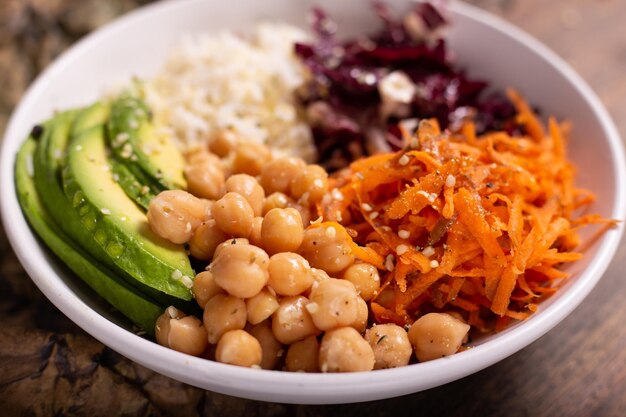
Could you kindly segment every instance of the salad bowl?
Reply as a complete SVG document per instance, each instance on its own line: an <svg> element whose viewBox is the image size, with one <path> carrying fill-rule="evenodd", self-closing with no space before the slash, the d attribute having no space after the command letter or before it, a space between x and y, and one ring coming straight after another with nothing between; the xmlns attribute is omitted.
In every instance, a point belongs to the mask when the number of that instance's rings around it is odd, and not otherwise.
<svg viewBox="0 0 626 417"><path fill-rule="evenodd" d="M292 373L236 367L186 355L163 347L137 334L125 319L114 312L50 253L31 230L20 209L15 190L13 169L16 152L34 124L49 117L56 110L85 105L105 94L107 90L136 77L148 77L154 74L182 35L223 30L242 31L256 22L267 20L284 22L305 27L307 11L313 6L320 6L338 21L342 33L348 36L366 32L374 23L375 15L362 1L305 0L297 2L286 0L220 2L216 0L182 0L162 2L144 7L121 18L85 38L54 62L31 86L12 116L2 143L0 174L2 220L11 244L25 269L42 292L67 316L92 336L131 360L170 377L205 389L236 396L273 402L323 404L366 401L407 394L434 387L469 375L506 358L536 340L555 326L578 306L602 276L616 250L623 231L623 222L596 239L591 231L583 233L585 257L566 269L573 276L553 297L541 304L537 313L497 334L489 335L473 343L471 348L450 357L400 368L375 371L371 373L317 374ZM571 121L573 128L568 152L579 173L576 183L593 191L597 198L589 210L606 218L624 221L626 208L626 167L621 140L614 125L600 101L583 80L561 59L538 41L497 17L461 2L451 2L446 10L452 23L447 38L459 64L472 76L487 80L496 88L514 87L545 113ZM411 2L400 0L388 0L389 5L396 10L406 9Z"/></svg>

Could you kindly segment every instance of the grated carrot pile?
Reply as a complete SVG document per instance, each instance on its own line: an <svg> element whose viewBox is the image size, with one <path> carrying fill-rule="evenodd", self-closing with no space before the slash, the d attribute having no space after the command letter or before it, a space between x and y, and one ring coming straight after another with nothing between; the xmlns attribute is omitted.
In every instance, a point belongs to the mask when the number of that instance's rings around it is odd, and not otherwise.
<svg viewBox="0 0 626 417"><path fill-rule="evenodd" d="M554 292L569 274L558 268L561 264L578 260L582 255L574 250L580 243L578 229L585 224L599 223L609 228L613 223L596 215L575 216L576 212L593 201L593 194L574 185L575 167L566 159L566 127L550 117L547 129L517 93L510 91L509 95L516 107L520 124L524 126L526 134L517 138L501 131L476 137L474 126L469 122L457 133L441 132L436 120L422 120L415 133L404 132L406 146L400 152L376 155L353 162L350 168L333 177L334 185L341 193L341 199L325 198L318 209L324 220L342 224L354 239L355 257L373 264L384 271L381 290L369 305L376 321L409 324L422 314L440 310L461 312L472 326L484 331L500 330L512 319L525 319L537 309L537 303Z"/></svg>

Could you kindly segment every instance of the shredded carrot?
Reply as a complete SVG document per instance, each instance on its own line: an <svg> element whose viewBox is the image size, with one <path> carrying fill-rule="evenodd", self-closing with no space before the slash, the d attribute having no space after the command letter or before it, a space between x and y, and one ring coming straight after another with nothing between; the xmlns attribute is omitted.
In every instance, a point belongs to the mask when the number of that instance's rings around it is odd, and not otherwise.
<svg viewBox="0 0 626 417"><path fill-rule="evenodd" d="M491 310L498 315L504 315L509 304L511 295L517 282L518 275L514 270L513 266L511 265L506 267L503 271L497 287L495 295L494 294Z"/></svg>
<svg viewBox="0 0 626 417"><path fill-rule="evenodd" d="M518 93L509 90L509 97L517 109L517 120L524 128L524 134L513 136L501 131L478 136L474 123L466 122L458 132L441 132L436 120L422 120L412 138L410 132L404 131L406 148L394 153L380 154L352 162L350 168L331 178L332 186L343 194L342 200L324 199L317 209L326 221L322 225L332 225L350 242L353 255L362 261L371 263L384 272L383 291L393 290L393 301L377 302L375 297L370 304L375 321L408 324L426 312L452 310L461 313L471 325L481 331L500 330L512 320L522 320L535 312L539 302L556 291L568 274L558 267L564 263L574 262L582 257L578 229L593 224L600 224L604 231L616 223L596 214L580 213L580 208L588 205L595 199L591 191L577 188L574 183L575 169L566 157L568 126L550 117L547 128Z"/></svg>
<svg viewBox="0 0 626 417"><path fill-rule="evenodd" d="M476 304L470 301L457 297L449 302L451 305L456 306L460 308L469 312L470 311L474 311L479 310L479 306Z"/></svg>
<svg viewBox="0 0 626 417"><path fill-rule="evenodd" d="M407 286L407 274L411 272L413 266L409 263L406 263L399 259L395 266L394 271L395 276L394 278L396 283L398 287L401 292L406 292Z"/></svg>
<svg viewBox="0 0 626 417"><path fill-rule="evenodd" d="M394 323L400 325L404 325L405 323L404 319L401 316L377 303L371 301L370 307L375 318L377 322L381 324L388 323Z"/></svg>
<svg viewBox="0 0 626 417"><path fill-rule="evenodd" d="M477 191L471 191L461 186L455 195L455 205L458 209L459 215L459 221L465 225L469 230L470 234L475 238L488 256L494 258L495 262L502 266L504 262L504 254L502 249L497 240L498 236L496 231L487 223L485 211L481 202L481 198Z"/></svg>
<svg viewBox="0 0 626 417"><path fill-rule="evenodd" d="M531 138L538 142L542 141L546 138L542 124L526 102L518 93L510 89L507 92L509 97L513 102L518 112L518 121L525 126L526 130ZM550 136L549 140L553 141L556 139Z"/></svg>

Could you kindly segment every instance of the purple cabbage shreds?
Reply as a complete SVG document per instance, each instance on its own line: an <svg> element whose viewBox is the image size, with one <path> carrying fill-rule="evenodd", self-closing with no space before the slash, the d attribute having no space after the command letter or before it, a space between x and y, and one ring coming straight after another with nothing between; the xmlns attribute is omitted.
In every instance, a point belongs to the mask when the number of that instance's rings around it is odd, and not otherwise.
<svg viewBox="0 0 626 417"><path fill-rule="evenodd" d="M295 44L295 52L310 74L310 79L298 92L299 99L305 108L322 163L330 170L342 168L358 157L378 152L398 149L403 143L397 123L406 118L437 118L442 127L453 130L470 118L476 123L478 133L495 130L505 130L512 134L520 134L520 127L515 121L515 111L509 100L501 93L486 94L487 82L470 78L450 60L442 32L448 23L444 16L431 3L418 3L401 19L394 18L388 6L377 0L372 6L382 23L382 28L369 37L340 41L337 37L338 26L323 10L316 8L311 11L310 22L316 40L310 44ZM385 82L391 73L401 74L400 80L410 85L398 87ZM411 99L407 102L397 96L398 88L409 88Z"/></svg>
<svg viewBox="0 0 626 417"><path fill-rule="evenodd" d="M481 99L478 103L476 116L474 122L475 122L477 131L483 133L489 131L504 131L513 136L519 136L524 133L522 127L516 122L516 110L514 106L505 95L499 92L494 92Z"/></svg>

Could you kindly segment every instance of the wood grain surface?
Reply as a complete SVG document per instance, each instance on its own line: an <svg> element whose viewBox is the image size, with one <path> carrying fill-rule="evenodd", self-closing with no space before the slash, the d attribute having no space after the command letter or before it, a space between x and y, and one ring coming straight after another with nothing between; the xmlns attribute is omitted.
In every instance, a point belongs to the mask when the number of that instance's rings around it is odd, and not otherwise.
<svg viewBox="0 0 626 417"><path fill-rule="evenodd" d="M71 323L44 298L25 275L0 229L0 416L112 416L119 415L236 416L387 416L407 415L418 416L626 416L626 280L626 243L622 245L601 282L575 312L548 334L520 352L485 370L455 382L423 392L398 398L359 404L326 406L283 405L244 400L199 390L161 376L132 363L101 345ZM626 0L475 0L470 2L502 16L537 37L570 63L593 88L610 111L622 136L626 134ZM3 129L11 110L30 81L60 52L81 36L109 20L145 2L129 0L0 0L0 133Z"/></svg>

